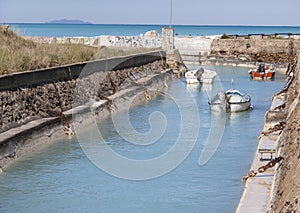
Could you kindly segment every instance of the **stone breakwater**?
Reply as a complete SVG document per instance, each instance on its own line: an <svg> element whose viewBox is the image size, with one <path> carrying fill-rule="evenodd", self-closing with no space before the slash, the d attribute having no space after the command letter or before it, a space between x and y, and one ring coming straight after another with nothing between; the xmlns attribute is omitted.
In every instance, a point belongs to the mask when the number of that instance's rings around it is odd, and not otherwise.
<svg viewBox="0 0 300 213"><path fill-rule="evenodd" d="M159 71L165 70L166 66L165 61L156 61L141 66L118 70L97 72L83 78L57 82L49 83L32 87L22 88L11 90L5 90L0 92L0 112L1 116L0 123L0 133L12 128L20 126L30 121L51 116L52 115L72 108L72 105L75 99L77 104L83 104L92 99L100 100L101 98L109 96L115 93L121 89L131 84L136 80ZM89 90L90 92L75 90L76 85L82 83L86 86L79 88ZM82 94L89 94L83 97L82 98Z"/></svg>
<svg viewBox="0 0 300 213"><path fill-rule="evenodd" d="M234 59L238 59L244 61L265 62L281 64L288 64L294 55L300 47L300 39L282 39L268 38L252 37L248 39L244 38L228 39L217 39L212 42L211 49L211 54L219 56L230 56Z"/></svg>

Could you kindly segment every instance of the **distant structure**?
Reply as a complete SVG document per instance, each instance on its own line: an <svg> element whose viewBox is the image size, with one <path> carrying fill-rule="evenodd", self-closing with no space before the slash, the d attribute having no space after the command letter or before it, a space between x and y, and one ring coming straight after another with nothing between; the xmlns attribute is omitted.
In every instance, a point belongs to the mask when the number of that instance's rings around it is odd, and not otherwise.
<svg viewBox="0 0 300 213"><path fill-rule="evenodd" d="M59 20L55 20L48 22L45 23L48 24L92 24L91 22L87 22L80 20L73 20L65 19L61 19Z"/></svg>
<svg viewBox="0 0 300 213"><path fill-rule="evenodd" d="M175 46L174 48L174 29L172 28L162 28L162 46L163 50L170 51L174 50Z"/></svg>

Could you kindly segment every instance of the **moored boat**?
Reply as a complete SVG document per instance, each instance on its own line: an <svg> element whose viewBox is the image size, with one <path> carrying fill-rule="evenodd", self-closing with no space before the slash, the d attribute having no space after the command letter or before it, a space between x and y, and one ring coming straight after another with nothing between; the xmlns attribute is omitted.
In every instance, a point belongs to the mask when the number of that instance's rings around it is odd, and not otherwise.
<svg viewBox="0 0 300 213"><path fill-rule="evenodd" d="M274 79L275 75L275 69L265 65L266 64L260 64L258 68L256 69L249 70L249 74L252 79L259 79L263 80L268 79Z"/></svg>
<svg viewBox="0 0 300 213"><path fill-rule="evenodd" d="M204 83L209 84L213 83L214 79L216 76L217 75L215 71L208 70L206 69L201 68L196 70L191 70L185 73L185 76L187 84L200 83Z"/></svg>
<svg viewBox="0 0 300 213"><path fill-rule="evenodd" d="M209 105L211 106L211 110L216 111L236 112L238 112L245 111L251 108L251 97L246 93L242 93L239 91L235 89L230 89L232 90L228 90L225 92L220 92L215 96L213 100L209 101Z"/></svg>

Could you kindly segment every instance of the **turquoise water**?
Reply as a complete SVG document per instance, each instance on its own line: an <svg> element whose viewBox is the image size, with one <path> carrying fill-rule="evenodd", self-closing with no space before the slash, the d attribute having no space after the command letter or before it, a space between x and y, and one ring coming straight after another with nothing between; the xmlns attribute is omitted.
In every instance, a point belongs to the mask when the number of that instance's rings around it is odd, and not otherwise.
<svg viewBox="0 0 300 213"><path fill-rule="evenodd" d="M88 37L104 35L136 36L144 33L150 30L155 30L161 33L162 25L114 25L92 24L83 25L61 24L15 24L10 24L11 28L23 35L30 36L67 36L71 37L76 36L81 36ZM300 33L300 27L284 26L206 26L204 25L200 26L196 26L174 25L175 33L179 36L192 35L190 36L213 35L220 35L224 33L231 34L238 34L261 33L269 34L280 33Z"/></svg>
<svg viewBox="0 0 300 213"><path fill-rule="evenodd" d="M202 86L186 86L183 79L171 82L166 93L174 95L181 95L188 91L195 97L200 117L200 123L199 136L192 152L182 164L166 175L146 181L132 181L117 178L107 174L92 164L84 154L76 139L71 140L61 139L42 150L21 159L10 165L0 177L0 212L234 212L236 208L243 190L244 184L240 181L242 176L247 173L257 146L257 137L262 129L264 120L264 116L270 105L272 95L281 90L284 84L284 76L277 76L275 81L251 81L245 68L221 67L208 67L217 71L221 80L222 85L226 89L231 87L231 78L235 79L235 87L250 94L255 110L235 114L227 115L223 138L216 152L206 165L200 166L198 162L200 154L203 149L211 127L213 114L209 110L207 93ZM164 95L159 95L153 100L130 109L130 117L132 125L140 132L147 132L149 128L148 117L153 111L159 111L165 115L168 125L162 137L154 144L142 147L128 143L116 132L111 117L99 122L99 128L103 136L112 149L125 156L136 159L146 159L160 155L170 148L178 136L181 120L180 113L175 103ZM87 138L94 134L87 128L84 132ZM124 112L118 112L117 116L122 120L125 116ZM212 88L208 87L208 92L217 88L215 83ZM189 113L189 117L195 116Z"/></svg>

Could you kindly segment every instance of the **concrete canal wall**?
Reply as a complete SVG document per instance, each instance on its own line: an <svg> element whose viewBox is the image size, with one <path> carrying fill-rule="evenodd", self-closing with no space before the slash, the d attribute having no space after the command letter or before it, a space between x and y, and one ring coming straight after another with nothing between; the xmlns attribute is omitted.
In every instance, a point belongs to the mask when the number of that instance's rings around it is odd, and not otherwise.
<svg viewBox="0 0 300 213"><path fill-rule="evenodd" d="M0 112L2 116L0 122L0 168L15 158L20 156L26 144L43 142L40 135L52 135L55 128L62 129L62 127L58 128L61 124L60 112L67 111L71 114L70 110L75 107L79 107L78 111L86 109L79 106L92 102L106 105L110 104L110 97L127 88L134 87L135 89L127 96L132 96L136 94L135 92L147 90L142 83L139 87L138 81L149 76L154 76L146 83L150 86L152 82L158 82L153 80L155 75L160 75L162 71L166 70L165 56L165 52L153 52L149 53L98 61L55 68L15 74L1 77L1 89L0 94L1 100L1 104ZM79 87L80 91L75 89L81 84L85 87ZM80 71L85 74L80 77Z"/></svg>
<svg viewBox="0 0 300 213"><path fill-rule="evenodd" d="M283 129L277 145L278 155L283 156L285 161L276 170L271 193L271 200L269 204L269 212L300 212L300 136L300 55L298 55L297 60L293 63L288 72L288 80L287 87L282 91L285 96L285 101L281 108L285 116Z"/></svg>
<svg viewBox="0 0 300 213"><path fill-rule="evenodd" d="M255 171L264 166L271 160L271 154L267 153L263 154L263 162L261 159L262 156L259 150L275 150L273 157L284 158L276 166L247 179L244 192L236 212L300 212L299 198L300 192L299 188L300 184L299 176L300 172L300 83L300 54L293 57L292 62L287 71L287 82L285 88L273 96L272 103L269 111L266 113L264 129L258 139L259 141L257 151L255 154L250 170Z"/></svg>

